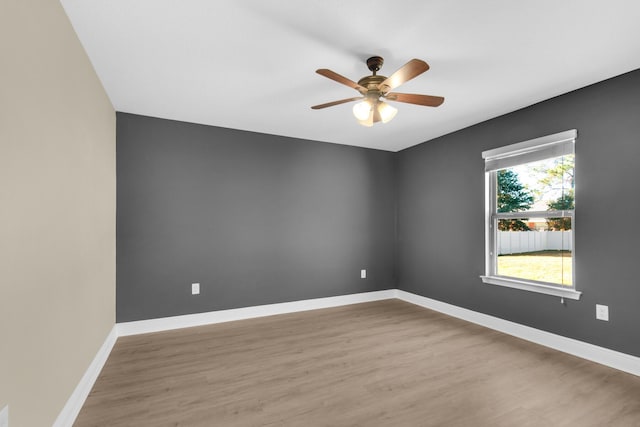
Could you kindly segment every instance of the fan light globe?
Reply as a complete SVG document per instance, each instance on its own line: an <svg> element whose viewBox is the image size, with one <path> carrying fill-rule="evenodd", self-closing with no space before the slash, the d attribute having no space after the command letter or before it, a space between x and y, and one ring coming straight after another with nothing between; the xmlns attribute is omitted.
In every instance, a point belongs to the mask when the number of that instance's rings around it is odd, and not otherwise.
<svg viewBox="0 0 640 427"><path fill-rule="evenodd" d="M360 121L366 121L372 113L372 105L366 100L358 103L354 105L353 109L353 113L356 118Z"/></svg>
<svg viewBox="0 0 640 427"><path fill-rule="evenodd" d="M384 102L380 102L377 106L378 111L380 115L381 120L383 123L387 123L393 119L397 113L398 110L394 107Z"/></svg>
<svg viewBox="0 0 640 427"><path fill-rule="evenodd" d="M358 120L358 123L363 126L368 127L372 127L374 123L373 118L373 109L370 115L364 120Z"/></svg>

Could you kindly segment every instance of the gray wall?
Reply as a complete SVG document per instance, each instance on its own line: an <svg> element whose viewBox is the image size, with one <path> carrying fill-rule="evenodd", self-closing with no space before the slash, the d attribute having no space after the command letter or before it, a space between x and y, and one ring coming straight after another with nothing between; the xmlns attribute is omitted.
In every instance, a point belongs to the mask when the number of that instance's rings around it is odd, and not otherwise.
<svg viewBox="0 0 640 427"><path fill-rule="evenodd" d="M118 113L117 120L117 322L128 321L394 288L395 204L394 153L280 137ZM201 295L191 296L191 282L201 282ZM368 279L360 279L361 268L368 269Z"/></svg>
<svg viewBox="0 0 640 427"><path fill-rule="evenodd" d="M402 151L397 157L398 238L397 255L398 285L400 289L530 326L631 354L640 356L638 329L640 322L640 282L638 278L640 231L636 218L640 208L639 188L640 176L640 70L570 93ZM576 286L584 292L581 301L567 301L565 305L556 297L482 284L478 277L484 269L484 190L481 151L573 128L579 130L576 145L576 213L575 226ZM595 320L595 303L610 305L610 322Z"/></svg>
<svg viewBox="0 0 640 427"><path fill-rule="evenodd" d="M117 120L118 203L117 220L117 318L118 322L392 288L400 289L583 341L640 356L636 327L640 322L640 285L637 278L639 230L634 217L640 206L637 187L640 180L640 70L544 102L399 152L393 153L197 125L119 113ZM481 151L573 128L578 129L576 177L576 282L583 295L580 301L566 301L563 306L556 297L482 284L478 276L484 273L484 180ZM595 321L595 303L610 305L610 322ZM190 282L202 283L202 295L190 296ZM359 280L359 269L368 268L369 279Z"/></svg>

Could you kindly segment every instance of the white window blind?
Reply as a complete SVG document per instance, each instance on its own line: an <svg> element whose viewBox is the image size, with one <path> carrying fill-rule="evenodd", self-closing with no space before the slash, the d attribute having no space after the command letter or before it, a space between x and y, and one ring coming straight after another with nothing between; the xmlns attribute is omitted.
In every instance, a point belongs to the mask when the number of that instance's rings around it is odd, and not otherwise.
<svg viewBox="0 0 640 427"><path fill-rule="evenodd" d="M578 132L574 129L566 131L490 150L485 151L481 154L485 162L485 172L493 171L507 168L548 158L572 154L574 153L574 144Z"/></svg>

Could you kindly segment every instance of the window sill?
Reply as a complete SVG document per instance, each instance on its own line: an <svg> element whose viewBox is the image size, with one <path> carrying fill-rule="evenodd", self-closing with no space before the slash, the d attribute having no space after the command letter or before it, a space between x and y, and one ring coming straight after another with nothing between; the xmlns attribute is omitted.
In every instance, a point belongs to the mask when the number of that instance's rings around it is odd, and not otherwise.
<svg viewBox="0 0 640 427"><path fill-rule="evenodd" d="M571 289L565 289L553 286L522 280L493 276L480 276L484 283L518 289L533 292L541 293L575 300L579 300L582 292Z"/></svg>

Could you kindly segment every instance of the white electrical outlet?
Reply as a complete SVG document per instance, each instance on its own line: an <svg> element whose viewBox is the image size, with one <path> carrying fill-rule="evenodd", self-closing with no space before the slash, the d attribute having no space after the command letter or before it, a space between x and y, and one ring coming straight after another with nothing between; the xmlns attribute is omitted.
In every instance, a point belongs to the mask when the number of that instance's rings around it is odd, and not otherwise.
<svg viewBox="0 0 640 427"><path fill-rule="evenodd" d="M7 404L0 412L0 427L9 427L9 408Z"/></svg>
<svg viewBox="0 0 640 427"><path fill-rule="evenodd" d="M191 288L192 295L195 295L200 294L200 283L192 283Z"/></svg>
<svg viewBox="0 0 640 427"><path fill-rule="evenodd" d="M609 306L605 305L596 304L596 319L605 321L609 321Z"/></svg>
<svg viewBox="0 0 640 427"><path fill-rule="evenodd" d="M368 276L367 275L366 269L362 269L361 272L361 278L364 279Z"/></svg>

